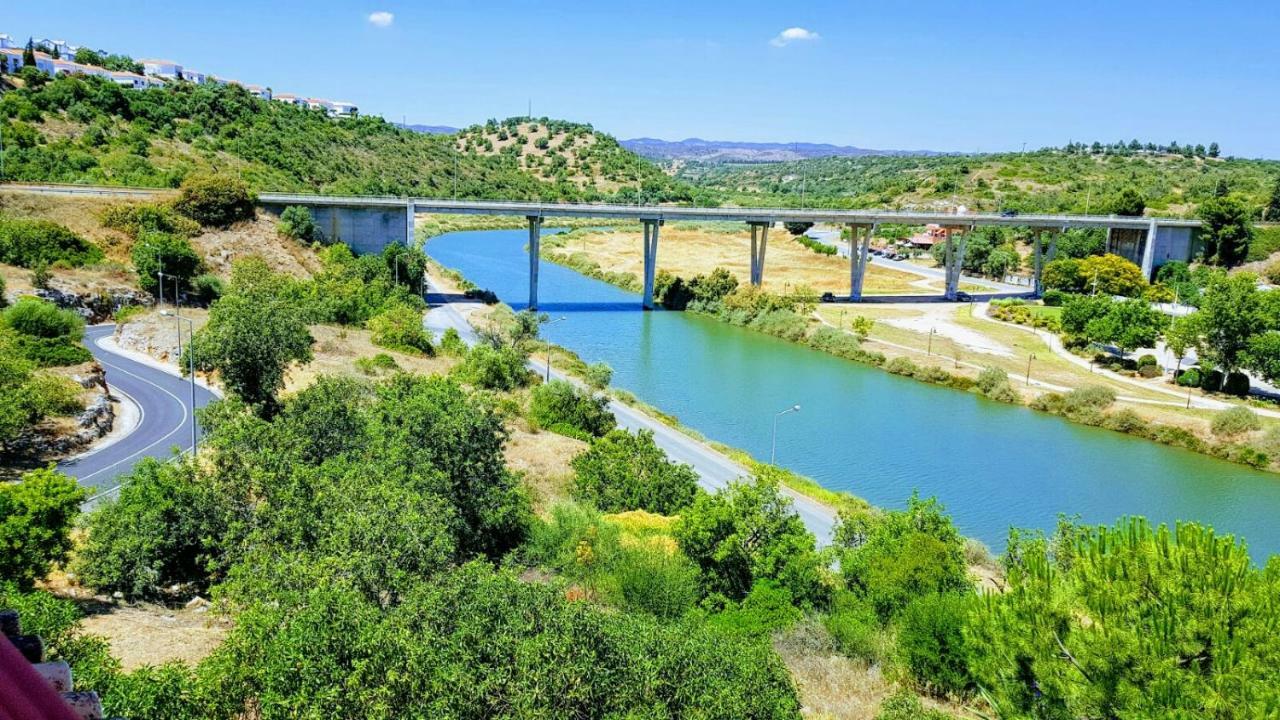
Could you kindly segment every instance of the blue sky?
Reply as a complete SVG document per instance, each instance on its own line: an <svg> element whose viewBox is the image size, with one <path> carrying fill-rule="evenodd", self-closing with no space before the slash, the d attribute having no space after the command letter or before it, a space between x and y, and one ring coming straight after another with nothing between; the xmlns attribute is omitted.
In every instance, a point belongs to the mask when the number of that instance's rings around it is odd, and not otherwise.
<svg viewBox="0 0 1280 720"><path fill-rule="evenodd" d="M531 98L535 114L582 121L621 136L827 142L877 148L989 151L1097 139L1220 143L1227 154L1280 158L1280 4L1273 0L1200 2L1185 0L917 2L708 0L564 1L383 0L95 2L42 1L6 4L0 32L58 38L133 55L172 59L203 71L300 94L355 101L363 110L414 123L456 125L522 114Z"/></svg>

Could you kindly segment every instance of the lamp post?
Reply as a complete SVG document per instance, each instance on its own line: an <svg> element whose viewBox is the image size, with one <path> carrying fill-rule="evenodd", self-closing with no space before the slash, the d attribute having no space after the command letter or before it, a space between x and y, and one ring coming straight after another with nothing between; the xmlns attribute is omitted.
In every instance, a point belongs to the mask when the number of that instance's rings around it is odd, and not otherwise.
<svg viewBox="0 0 1280 720"><path fill-rule="evenodd" d="M196 381L194 359L195 354L194 343L194 323L192 319L182 317L173 311L162 310L161 315L175 318L179 323L178 327L179 347L181 347L181 323L188 323L191 340L188 349L189 372L190 378L190 407L192 415L191 420L191 444L193 457L198 456L197 433L198 422L195 415L196 405Z"/></svg>
<svg viewBox="0 0 1280 720"><path fill-rule="evenodd" d="M798 403L788 408L774 414L772 433L771 447L770 464L775 464L776 452L776 439L778 418L786 414L794 412L799 412L801 407Z"/></svg>
<svg viewBox="0 0 1280 720"><path fill-rule="evenodd" d="M550 343L547 344L547 356L545 382L550 382L551 378L552 358L552 347ZM548 326L567 319L565 315L549 321L543 325Z"/></svg>
<svg viewBox="0 0 1280 720"><path fill-rule="evenodd" d="M1033 360L1036 359L1036 355L1032 352L1028 357L1027 368L1026 372L1025 385L1029 387L1031 366Z"/></svg>
<svg viewBox="0 0 1280 720"><path fill-rule="evenodd" d="M932 344L933 338L936 332L936 327L931 327L929 335L928 342L927 355L932 356Z"/></svg>

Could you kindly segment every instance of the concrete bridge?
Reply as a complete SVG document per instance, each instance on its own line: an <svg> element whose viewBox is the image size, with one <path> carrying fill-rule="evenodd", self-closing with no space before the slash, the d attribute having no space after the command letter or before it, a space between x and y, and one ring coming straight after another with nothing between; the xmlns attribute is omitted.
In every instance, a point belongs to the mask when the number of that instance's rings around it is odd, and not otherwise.
<svg viewBox="0 0 1280 720"><path fill-rule="evenodd" d="M957 296L968 233L980 226L1028 227L1033 233L1034 291L1040 294L1043 265L1055 256L1057 235L1071 228L1098 228L1107 231L1107 250L1130 258L1149 279L1160 265L1173 260L1191 260L1195 250L1193 231L1201 225L1196 219L1082 215L1028 215L870 210L856 210L700 207L593 203L553 203L358 196L334 196L267 192L258 194L259 205L278 213L290 205L307 206L329 238L348 243L356 252L377 252L390 243L414 244L414 218L417 213L513 216L528 220L530 256L530 307L536 308L541 229L547 218L589 218L641 222L644 230L644 307L652 308L660 229L666 221L725 221L746 223L751 231L750 282L758 286L763 279L769 230L776 223L799 222L844 226L850 230L850 300L861 300L871 238L880 224L939 225L947 231L944 261L946 299L954 300ZM5 183L3 189L22 192L108 196L138 199L171 193L163 190L65 185L22 185Z"/></svg>
<svg viewBox="0 0 1280 720"><path fill-rule="evenodd" d="M513 202L505 201L323 196L301 194L261 193L258 201L268 208L280 210L290 205L308 206L330 237L350 243L357 251L376 251L389 242L414 243L414 217L416 213L513 216L526 218L529 231L529 307L537 308L541 227L548 218L587 218L636 221L643 225L643 306L652 309L660 229L666 221L725 221L746 223L751 233L750 282L758 286L763 280L769 231L776 223L801 222L849 227L851 239L850 266L850 300L861 301L871 239L880 224L939 225L945 229L945 298L955 300L959 289L968 232L982 225L1028 227L1033 234L1035 293L1041 293L1043 264L1055 256L1057 235L1071 228L1099 228L1107 231L1107 250L1127 257L1139 265L1149 279L1160 265L1173 260L1190 260L1193 252L1193 231L1201 223L1188 219L1079 215L1027 215L866 210L688 207L684 206Z"/></svg>

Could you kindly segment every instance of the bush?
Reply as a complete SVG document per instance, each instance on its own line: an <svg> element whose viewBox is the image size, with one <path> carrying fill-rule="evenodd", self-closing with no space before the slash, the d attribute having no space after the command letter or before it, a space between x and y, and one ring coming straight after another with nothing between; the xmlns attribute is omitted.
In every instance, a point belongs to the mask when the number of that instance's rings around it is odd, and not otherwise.
<svg viewBox="0 0 1280 720"><path fill-rule="evenodd" d="M220 552L217 542L225 531L224 501L211 484L198 478L191 463L164 463L149 458L144 460L122 481L118 498L101 505L89 516L87 541L77 557L77 572L86 584L106 592L119 591L132 598L158 598L171 584L192 585L196 591L203 591L209 583L209 567Z"/></svg>
<svg viewBox="0 0 1280 720"><path fill-rule="evenodd" d="M467 354L468 348L456 329L450 327L445 330L439 341L439 350L443 355L453 357L463 357Z"/></svg>
<svg viewBox="0 0 1280 720"><path fill-rule="evenodd" d="M840 652L849 657L874 662L880 661L884 640L879 618L874 608L864 599L852 593L839 591L833 598L830 614L826 616L824 624L833 637Z"/></svg>
<svg viewBox="0 0 1280 720"><path fill-rule="evenodd" d="M906 357L900 356L891 359L886 362L884 366L885 370L895 375L912 376L919 372L920 367Z"/></svg>
<svg viewBox="0 0 1280 720"><path fill-rule="evenodd" d="M103 211L100 218L105 227L121 231L131 238L136 239L148 233L161 233L175 235L181 237L192 237L200 231L200 225L192 220L177 213L171 205L149 203L112 205Z"/></svg>
<svg viewBox="0 0 1280 720"><path fill-rule="evenodd" d="M79 315L70 310L60 308L44 300L29 296L21 298L16 304L0 312L0 328L8 328L15 333L14 339L18 351L26 358L43 367L75 365L90 360L92 356L86 348L79 344L84 332L84 321Z"/></svg>
<svg viewBox="0 0 1280 720"><path fill-rule="evenodd" d="M1246 407L1238 406L1218 412L1211 421L1211 430L1214 435L1221 437L1235 437L1243 434L1262 429L1261 421L1255 413Z"/></svg>
<svg viewBox="0 0 1280 720"><path fill-rule="evenodd" d="M1044 306L1051 307L1060 307L1065 303L1069 295L1061 290L1053 289L1049 289L1044 292L1041 297Z"/></svg>
<svg viewBox="0 0 1280 720"><path fill-rule="evenodd" d="M938 694L959 694L969 689L972 683L967 667L967 656L963 634L970 606L977 599L974 594L953 592L942 594L926 594L911 600L899 616L897 640L897 658L921 687Z"/></svg>
<svg viewBox="0 0 1280 720"><path fill-rule="evenodd" d="M1145 366L1158 366L1159 364L1158 360L1154 355L1148 354L1144 354L1137 359L1137 367L1140 369Z"/></svg>
<svg viewBox="0 0 1280 720"><path fill-rule="evenodd" d="M588 392L580 391L567 381L553 380L535 388L532 393L529 414L530 420L542 428L554 430L561 426L597 437L603 436L616 426L615 417L607 409L607 400Z"/></svg>
<svg viewBox="0 0 1280 720"><path fill-rule="evenodd" d="M634 435L624 430L614 430L592 443L590 448L573 459L572 465L576 473L572 492L575 499L590 503L604 511L615 512L639 509L666 515L675 514L692 502L697 493L698 475L690 466L670 462L664 452L653 442L653 432L643 430Z"/></svg>
<svg viewBox="0 0 1280 720"><path fill-rule="evenodd" d="M203 226L225 228L238 221L252 219L255 214L254 205L255 199L243 182L237 178L226 175L191 175L184 180L180 188L181 194L174 207L179 212Z"/></svg>
<svg viewBox="0 0 1280 720"><path fill-rule="evenodd" d="M1143 365L1138 368L1139 375L1148 379L1154 378L1162 375L1163 371L1158 365Z"/></svg>
<svg viewBox="0 0 1280 720"><path fill-rule="evenodd" d="M1251 384L1248 375L1238 372L1232 372L1227 375L1222 390L1225 393L1241 397L1246 397L1249 393Z"/></svg>
<svg viewBox="0 0 1280 720"><path fill-rule="evenodd" d="M1197 368L1193 367L1184 370L1180 372L1177 378L1177 385L1190 388L1200 387L1202 383L1201 371Z"/></svg>
<svg viewBox="0 0 1280 720"><path fill-rule="evenodd" d="M132 248L130 255L138 276L139 287L150 293L160 295L173 295L175 278L179 289L187 288L192 279L200 273L203 267L203 261L190 242L185 238L165 233L150 232L142 234ZM163 289L158 273L164 273Z"/></svg>
<svg viewBox="0 0 1280 720"><path fill-rule="evenodd" d="M415 308L397 303L371 318L367 323L373 344L411 354L434 355L434 350L429 335L423 326L422 313Z"/></svg>
<svg viewBox="0 0 1280 720"><path fill-rule="evenodd" d="M283 235L299 241L308 243L322 240L322 234L309 208L302 206L289 206L281 213L277 227L278 232Z"/></svg>
<svg viewBox="0 0 1280 720"><path fill-rule="evenodd" d="M0 483L0 579L13 581L26 588L45 577L53 564L62 562L71 548L70 532L72 523L87 495L75 480L57 472L51 467L25 472L18 483Z"/></svg>
<svg viewBox="0 0 1280 720"><path fill-rule="evenodd" d="M373 356L357 358L355 362L356 368L366 375L373 375L381 371L385 371L400 370L399 366L393 357L385 353L379 353Z"/></svg>
<svg viewBox="0 0 1280 720"><path fill-rule="evenodd" d="M526 356L514 347L496 348L484 343L474 346L467 354L463 362L456 366L453 372L465 382L477 387L495 390L510 391L529 384L531 374L528 369Z"/></svg>
<svg viewBox="0 0 1280 720"><path fill-rule="evenodd" d="M992 366L987 366L980 372L975 385L981 394L990 399L1001 402L1014 403L1020 402L1021 398L1017 391L1013 389L1007 374L1003 369Z"/></svg>
<svg viewBox="0 0 1280 720"><path fill-rule="evenodd" d="M191 291L198 302L206 306L211 304L222 296L226 290L222 279L215 275L206 273L195 276L191 282Z"/></svg>
<svg viewBox="0 0 1280 720"><path fill-rule="evenodd" d="M1116 396L1115 392L1109 388L1102 386L1086 386L1067 393L1064 397L1065 410L1068 414L1090 410L1101 410L1107 408L1115 402Z"/></svg>
<svg viewBox="0 0 1280 720"><path fill-rule="evenodd" d="M601 391L608 387L611 381L613 373L612 369L607 363L601 362L597 362L587 366L585 374L585 379L588 385L594 390Z"/></svg>
<svg viewBox="0 0 1280 720"><path fill-rule="evenodd" d="M1222 372L1217 369L1202 373L1200 389L1210 392L1216 392L1223 388L1224 380L1224 376Z"/></svg>
<svg viewBox="0 0 1280 720"><path fill-rule="evenodd" d="M73 266L80 266L102 260L103 255L99 248L62 225L45 220L5 218L0 217L0 263L32 268L61 261Z"/></svg>
<svg viewBox="0 0 1280 720"><path fill-rule="evenodd" d="M803 618L803 614L793 603L793 597L789 590L773 581L765 579L756 582L746 597L739 603L731 603L718 613L708 618L707 625L720 631L755 638L766 638L772 633L789 627Z"/></svg>
<svg viewBox="0 0 1280 720"><path fill-rule="evenodd" d="M899 691L883 702L874 720L952 720L951 716L938 710L924 707L919 697L905 689Z"/></svg>
<svg viewBox="0 0 1280 720"><path fill-rule="evenodd" d="M846 548L842 556L841 567L848 591L868 602L883 619L887 620L903 610L910 600L921 595L971 589L964 560L964 542L940 504L934 499L922 500L913 494L904 511L888 511L881 516L843 514L836 530L836 542Z"/></svg>
<svg viewBox="0 0 1280 720"><path fill-rule="evenodd" d="M807 606L824 604L828 593L825 571L815 548L815 540L793 509L790 499L781 493L775 483L760 478L749 482L734 482L716 494L699 494L694 503L681 513L674 529L674 535L680 547L701 570L703 588L735 601L746 597L758 580L772 579L790 591L797 604Z"/></svg>

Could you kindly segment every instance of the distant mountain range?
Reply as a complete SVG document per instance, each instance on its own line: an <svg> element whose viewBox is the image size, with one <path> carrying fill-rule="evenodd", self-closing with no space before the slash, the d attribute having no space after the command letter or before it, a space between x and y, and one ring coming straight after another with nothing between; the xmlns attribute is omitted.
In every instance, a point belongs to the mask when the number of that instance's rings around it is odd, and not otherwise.
<svg viewBox="0 0 1280 720"><path fill-rule="evenodd" d="M657 160L682 160L708 162L730 162L767 163L826 157L885 156L919 155L930 156L949 154L930 150L880 150L820 143L762 143L727 141L712 141L694 138L677 141L670 141L652 138L638 138L620 141L622 146L646 158Z"/></svg>
<svg viewBox="0 0 1280 720"><path fill-rule="evenodd" d="M395 123L398 127L425 134L454 134L459 132L459 128L447 126Z"/></svg>

